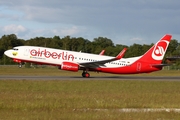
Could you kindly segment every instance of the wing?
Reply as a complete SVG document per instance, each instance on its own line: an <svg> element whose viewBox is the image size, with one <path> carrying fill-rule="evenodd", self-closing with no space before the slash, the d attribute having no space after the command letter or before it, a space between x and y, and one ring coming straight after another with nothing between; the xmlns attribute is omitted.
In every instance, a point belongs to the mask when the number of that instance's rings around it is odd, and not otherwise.
<svg viewBox="0 0 180 120"><path fill-rule="evenodd" d="M95 68L103 66L106 66L104 64L112 61L119 60L123 57L127 49L128 48L124 48L117 56L111 59L104 60L98 61L88 62L84 63L80 63L78 64L82 67L89 68Z"/></svg>

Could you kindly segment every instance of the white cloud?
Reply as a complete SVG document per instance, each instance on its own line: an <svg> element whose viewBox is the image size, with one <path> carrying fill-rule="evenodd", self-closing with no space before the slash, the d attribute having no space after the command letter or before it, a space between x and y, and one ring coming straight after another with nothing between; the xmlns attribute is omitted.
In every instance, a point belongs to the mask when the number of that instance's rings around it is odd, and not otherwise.
<svg viewBox="0 0 180 120"><path fill-rule="evenodd" d="M70 35L78 37L84 37L92 40L93 38L101 36L106 37L112 39L116 43L129 44L133 44L132 42L136 42L142 40L146 43L153 43L157 41L157 38L161 38L164 34L168 33L173 34L180 35L179 29L180 25L179 23L180 19L179 12L180 14L180 6L179 8L180 1L176 0L172 1L166 0L138 0L134 1L126 0L108 0L98 1L93 0L89 1L79 0L73 0L69 1L65 0L25 0L26 1L20 0L13 1L11 0L0 0L0 26L8 25L3 28L3 32L8 33L7 31L14 32L18 34L23 32L25 36L30 38L38 36L53 36L54 34L62 36ZM133 38L139 38L133 41L132 37ZM63 26L67 26L69 27L61 27ZM19 23L21 26L18 27Z"/></svg>
<svg viewBox="0 0 180 120"><path fill-rule="evenodd" d="M56 33L54 34L59 34L57 33L64 35L73 35L78 34L81 30L81 28L79 28L76 26L72 26L71 28L67 28L63 29ZM58 31L57 29L56 31Z"/></svg>
<svg viewBox="0 0 180 120"><path fill-rule="evenodd" d="M52 28L53 29L43 28L33 29L27 30L29 31L25 33L23 37L22 35L19 37L23 38L24 36L24 39L28 39L36 37L54 37L56 35L62 37L69 35L72 37L76 37L83 32L87 30L83 27L79 26L72 26L66 27L60 26L62 27Z"/></svg>
<svg viewBox="0 0 180 120"><path fill-rule="evenodd" d="M143 39L139 37L134 37L136 38L132 38L129 40L136 43L140 43L143 42Z"/></svg>
<svg viewBox="0 0 180 120"><path fill-rule="evenodd" d="M21 25L17 25L13 24L12 25L8 25L3 27L2 30L4 33L9 34L13 33L18 34L24 32L28 31L27 30L26 28Z"/></svg>

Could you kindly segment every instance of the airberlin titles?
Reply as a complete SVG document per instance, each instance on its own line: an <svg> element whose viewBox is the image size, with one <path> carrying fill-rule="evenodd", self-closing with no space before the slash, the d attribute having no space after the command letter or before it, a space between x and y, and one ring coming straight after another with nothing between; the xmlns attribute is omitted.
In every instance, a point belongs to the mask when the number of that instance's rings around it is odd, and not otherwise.
<svg viewBox="0 0 180 120"><path fill-rule="evenodd" d="M74 55L70 54L67 52L61 51L59 52L55 51L57 52L48 51L47 49L43 49L43 50L40 48L37 49L39 50L34 49L30 50L30 55L33 57L38 57L45 58L43 57L48 58L57 59L68 60L72 60L73 62L74 59Z"/></svg>

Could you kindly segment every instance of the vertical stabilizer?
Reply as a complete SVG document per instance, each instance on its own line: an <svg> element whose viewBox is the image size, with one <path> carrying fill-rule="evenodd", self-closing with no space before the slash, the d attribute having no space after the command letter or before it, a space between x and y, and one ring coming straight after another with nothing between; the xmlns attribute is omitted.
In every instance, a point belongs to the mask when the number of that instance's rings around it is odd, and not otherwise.
<svg viewBox="0 0 180 120"><path fill-rule="evenodd" d="M167 49L172 36L167 34L168 35L163 36L160 40L147 51L139 60L143 62L147 62L153 64L161 64L162 61Z"/></svg>

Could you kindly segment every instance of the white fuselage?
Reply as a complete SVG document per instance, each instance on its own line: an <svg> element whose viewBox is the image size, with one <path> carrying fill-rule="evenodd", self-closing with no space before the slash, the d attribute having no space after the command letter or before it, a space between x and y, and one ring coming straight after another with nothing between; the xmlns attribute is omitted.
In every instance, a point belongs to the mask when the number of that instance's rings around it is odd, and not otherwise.
<svg viewBox="0 0 180 120"><path fill-rule="evenodd" d="M62 62L67 61L77 63L86 63L91 62L104 60L114 58L114 57L107 56L101 55L91 54L87 53L77 52L65 50L55 49L42 47L30 46L18 46L20 47L15 47L12 49L5 52L5 54L11 58L24 60L25 61L41 63L48 64L57 65L57 66L62 64ZM127 58L129 59L122 58L119 60L114 61L106 63L101 67L117 67L126 66L131 64L135 61L138 60L139 57L135 57L131 58Z"/></svg>

